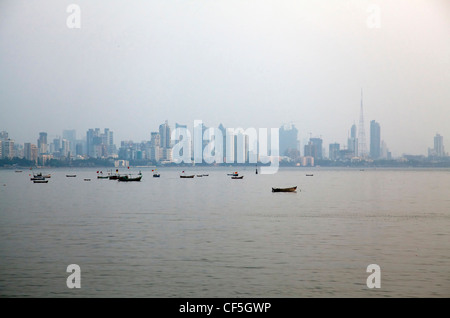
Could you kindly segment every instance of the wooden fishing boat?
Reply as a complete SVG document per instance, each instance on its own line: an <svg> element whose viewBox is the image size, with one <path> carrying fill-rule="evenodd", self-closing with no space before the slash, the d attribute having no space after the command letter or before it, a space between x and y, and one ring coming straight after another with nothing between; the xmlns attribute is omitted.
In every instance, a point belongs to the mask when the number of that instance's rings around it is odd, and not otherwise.
<svg viewBox="0 0 450 318"><path fill-rule="evenodd" d="M203 177L203 175L197 175L197 177Z"/></svg>
<svg viewBox="0 0 450 318"><path fill-rule="evenodd" d="M130 176L126 175L123 175L118 177L118 181L126 181L124 182L133 181L141 181L142 177L142 175L137 176L139 177L134 177L134 178Z"/></svg>
<svg viewBox="0 0 450 318"><path fill-rule="evenodd" d="M306 174L306 176L313 176L313 174Z"/></svg>
<svg viewBox="0 0 450 318"><path fill-rule="evenodd" d="M244 176L232 176L231 179L243 179Z"/></svg>
<svg viewBox="0 0 450 318"><path fill-rule="evenodd" d="M296 192L297 186L293 187L285 188L272 188L272 192Z"/></svg>
<svg viewBox="0 0 450 318"><path fill-rule="evenodd" d="M109 179L109 176L99 176L101 175L97 176L98 179Z"/></svg>
<svg viewBox="0 0 450 318"><path fill-rule="evenodd" d="M67 177L76 177L76 174L69 174L67 175L65 176Z"/></svg>
<svg viewBox="0 0 450 318"><path fill-rule="evenodd" d="M160 174L154 173L153 176L155 178L159 178L160 176Z"/></svg>
<svg viewBox="0 0 450 318"><path fill-rule="evenodd" d="M33 183L48 183L48 180L42 180L44 179L40 180L33 180Z"/></svg>
<svg viewBox="0 0 450 318"><path fill-rule="evenodd" d="M180 175L180 178L194 178L195 175Z"/></svg>
<svg viewBox="0 0 450 318"><path fill-rule="evenodd" d="M34 176L29 179L33 181L38 180L45 180L45 177L41 174L43 173L36 173L38 174L34 174L32 175Z"/></svg>

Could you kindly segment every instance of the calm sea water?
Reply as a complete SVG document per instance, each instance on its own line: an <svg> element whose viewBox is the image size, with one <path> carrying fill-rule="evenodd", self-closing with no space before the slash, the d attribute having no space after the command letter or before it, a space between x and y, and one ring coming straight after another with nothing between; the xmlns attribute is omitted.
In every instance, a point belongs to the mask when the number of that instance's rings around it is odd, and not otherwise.
<svg viewBox="0 0 450 318"><path fill-rule="evenodd" d="M371 169L283 169L275 175L255 175L253 168L238 169L244 180L232 180L226 174L237 168L185 169L193 174L208 173L207 178L179 179L180 169L158 169L161 178L152 178L151 169L142 169L142 182L124 182L96 179L97 168L73 170L67 169L41 170L52 175L48 184L34 184L29 179L29 171L0 170L0 295L4 297L285 297L450 297L450 170ZM68 264L78 264L81 269L81 289L69 289L66 284ZM381 269L381 289L369 289L366 284L368 264L378 264ZM298 185L298 193L271 193L271 187L287 187ZM77 178L66 178L68 173L77 173Z"/></svg>

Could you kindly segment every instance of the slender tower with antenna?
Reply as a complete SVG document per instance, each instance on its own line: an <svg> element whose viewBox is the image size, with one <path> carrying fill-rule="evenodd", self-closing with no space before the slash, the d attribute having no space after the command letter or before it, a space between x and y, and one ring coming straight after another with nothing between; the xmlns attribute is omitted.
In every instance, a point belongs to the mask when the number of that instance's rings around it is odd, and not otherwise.
<svg viewBox="0 0 450 318"><path fill-rule="evenodd" d="M360 118L358 132L358 156L363 158L367 156L366 145L365 130L364 126L363 105L363 91L361 87L361 99L360 114Z"/></svg>

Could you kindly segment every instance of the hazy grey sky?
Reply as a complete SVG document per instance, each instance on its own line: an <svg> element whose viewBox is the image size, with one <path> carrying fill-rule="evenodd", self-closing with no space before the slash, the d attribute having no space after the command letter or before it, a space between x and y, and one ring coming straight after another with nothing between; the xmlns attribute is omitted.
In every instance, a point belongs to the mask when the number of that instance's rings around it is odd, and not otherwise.
<svg viewBox="0 0 450 318"><path fill-rule="evenodd" d="M446 151L450 151L450 0L327 1L245 0L152 1L70 0L35 1L1 0L0 5L0 130L7 130L15 142L36 142L39 131L47 131L50 139L62 135L62 129L76 129L78 138L84 137L88 128L109 128L114 132L117 145L122 140L149 141L151 132L167 119L172 126L176 122L192 126L195 119L202 119L207 126L216 127L221 123L228 127L276 127L292 121L299 130L299 139L303 141L311 135L322 137L327 148L330 142L345 143L351 125L359 121L360 89L364 90L366 136L368 144L370 119L380 122L382 138L394 155L408 154L426 154L436 133L443 135ZM73 3L81 8L81 29L67 28L68 5Z"/></svg>

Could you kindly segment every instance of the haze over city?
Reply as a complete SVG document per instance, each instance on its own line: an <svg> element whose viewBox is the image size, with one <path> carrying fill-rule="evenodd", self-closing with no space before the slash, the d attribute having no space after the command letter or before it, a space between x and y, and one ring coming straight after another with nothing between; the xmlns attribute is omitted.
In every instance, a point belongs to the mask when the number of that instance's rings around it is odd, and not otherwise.
<svg viewBox="0 0 450 318"><path fill-rule="evenodd" d="M0 130L6 130L17 143L36 142L39 132L46 131L50 136L61 136L63 129L76 129L78 138L84 137L88 128L107 127L114 131L116 144L123 140L141 141L150 139L150 134L167 118L172 125L179 123L192 127L194 120L201 119L208 127L218 127L221 122L227 127L279 127L286 123L293 123L299 131L301 147L310 136L321 136L326 144L337 142L346 145L351 126L359 122L360 92L363 88L366 137L369 133L369 121L376 120L381 125L381 137L395 156L405 153L426 155L436 133L444 136L445 148L450 149L450 90L450 40L450 3L445 1L323 1L314 3L297 1L136 1L55 1L3 1L0 5ZM74 2L80 7L81 28L69 28L67 7Z"/></svg>

